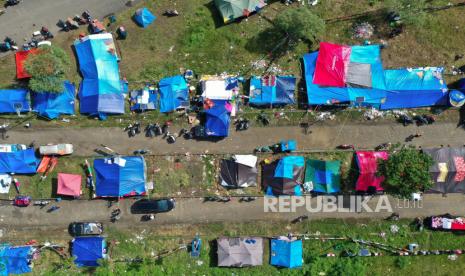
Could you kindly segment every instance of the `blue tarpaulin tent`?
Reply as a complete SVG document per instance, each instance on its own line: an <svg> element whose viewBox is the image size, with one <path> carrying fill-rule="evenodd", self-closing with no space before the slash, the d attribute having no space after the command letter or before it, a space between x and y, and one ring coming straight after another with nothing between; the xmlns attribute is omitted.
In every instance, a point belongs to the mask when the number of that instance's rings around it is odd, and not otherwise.
<svg viewBox="0 0 465 276"><path fill-rule="evenodd" d="M74 114L75 93L75 89L74 85L67 81L64 84L64 91L61 93L33 93L32 96L33 110L41 116L46 117L50 119L56 119L59 115L64 114L70 115Z"/></svg>
<svg viewBox="0 0 465 276"><path fill-rule="evenodd" d="M340 192L340 161L334 161L312 160L307 160L306 163L305 182L304 186L308 185L311 187L313 187L312 192L326 194L336 193Z"/></svg>
<svg viewBox="0 0 465 276"><path fill-rule="evenodd" d="M298 240L290 241L286 239L271 239L271 253L270 264L276 266L284 267L289 268L294 268L301 267L303 263L302 259L303 255L303 245L302 240Z"/></svg>
<svg viewBox="0 0 465 276"><path fill-rule="evenodd" d="M5 244L0 246L0 275L5 276L13 274L22 274L32 272L32 268L30 264L32 261L32 246L21 246L15 247Z"/></svg>
<svg viewBox="0 0 465 276"><path fill-rule="evenodd" d="M84 266L88 267L92 267L99 266L98 260L106 258L106 240L102 237L76 237L72 242L72 255L76 258L74 262L79 268Z"/></svg>
<svg viewBox="0 0 465 276"><path fill-rule="evenodd" d="M277 177L287 178L292 179L294 178L294 172L295 168L302 168L305 164L305 162L304 157L300 156L286 156L282 158L281 158L278 163L276 168L274 176Z"/></svg>
<svg viewBox="0 0 465 276"><path fill-rule="evenodd" d="M94 159L94 169L96 173L96 195L99 197L119 197L145 194L146 190L145 184L146 176L146 166L144 158L140 156L120 156L111 158L99 159Z"/></svg>
<svg viewBox="0 0 465 276"><path fill-rule="evenodd" d="M158 104L158 95L154 86L150 85L151 86L147 86L140 90L134 90L130 92L131 108L130 106L131 111L141 111L154 110L157 108Z"/></svg>
<svg viewBox="0 0 465 276"><path fill-rule="evenodd" d="M262 168L262 174L263 186L267 195L273 196L286 195L302 195L302 190L300 185L303 183L305 160L302 156L286 156L269 164L264 165Z"/></svg>
<svg viewBox="0 0 465 276"><path fill-rule="evenodd" d="M250 81L250 95L249 102L251 105L255 105L259 106L264 105L279 105L294 104L294 95L296 83L296 78L292 76L273 76L257 77L253 76Z"/></svg>
<svg viewBox="0 0 465 276"><path fill-rule="evenodd" d="M135 12L134 17L134 19L138 25L144 28L145 28L153 22L156 18L146 7L139 9Z"/></svg>
<svg viewBox="0 0 465 276"><path fill-rule="evenodd" d="M213 107L205 111L206 115L205 132L207 136L226 137L228 136L229 132L230 117L230 113L226 107L227 102L217 101Z"/></svg>
<svg viewBox="0 0 465 276"><path fill-rule="evenodd" d="M0 173L6 173L27 174L31 174L36 173L36 169L40 161L35 157L35 152L33 148L28 148L28 149L9 152L0 152Z"/></svg>
<svg viewBox="0 0 465 276"><path fill-rule="evenodd" d="M120 79L117 54L112 35L108 33L102 34L90 35L79 40L74 43L77 56L79 60L79 67L84 79L81 83L79 92L80 106L80 112L84 114L94 115L98 115L102 118L105 118L106 114L124 114L124 97L122 93L122 85Z"/></svg>
<svg viewBox="0 0 465 276"><path fill-rule="evenodd" d="M0 113L15 113L19 110L21 112L29 112L30 110L29 98L28 91L24 89L15 89L13 90L0 90Z"/></svg>
<svg viewBox="0 0 465 276"><path fill-rule="evenodd" d="M187 83L182 75L175 76L161 79L159 83L160 101L160 112L169 112L174 111L178 108L184 108L189 106L189 96Z"/></svg>
<svg viewBox="0 0 465 276"><path fill-rule="evenodd" d="M447 105L448 99L447 86L442 78L443 68L430 67L426 68L409 69L387 70L385 72L385 77L387 93L387 97L385 103L381 104L381 109L411 108L432 106L443 105Z"/></svg>

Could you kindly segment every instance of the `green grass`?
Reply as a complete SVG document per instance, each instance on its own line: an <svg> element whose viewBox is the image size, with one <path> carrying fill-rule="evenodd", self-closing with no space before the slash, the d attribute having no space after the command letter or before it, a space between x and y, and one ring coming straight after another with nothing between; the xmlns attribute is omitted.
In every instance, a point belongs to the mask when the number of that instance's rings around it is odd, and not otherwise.
<svg viewBox="0 0 465 276"><path fill-rule="evenodd" d="M410 226L410 221L404 220L393 222L369 220L351 221L331 219L323 221L314 221L291 225L281 222L234 223L234 224L219 223L191 226L172 226L173 232L154 228L150 230L121 232L111 228L107 230L108 240L114 242L110 249L111 259L101 268L95 270L96 275L120 274L124 272L136 275L158 274L179 275L275 275L279 274L290 275L317 275L321 272L325 272L329 275L334 275L337 268L347 269L353 266L359 266L357 275L418 275L426 273L437 275L459 275L465 265L465 261L460 255L457 261L447 261L447 255L435 256L401 257L393 256L383 251L384 256L378 257L349 259L345 258L326 258L322 256L330 252L339 256L343 250L358 250L366 247L343 241L319 240L304 240L304 268L292 270L277 268L269 265L269 242L265 241L263 266L248 268L216 268L216 253L213 241L219 236L252 236L256 235L268 237L285 234L291 232L296 234L306 232L323 236L332 236L358 238L382 243L402 248L411 243L418 243L421 249L427 250L444 249L459 249L465 247L465 243L459 236L447 232L417 231ZM155 256L168 249L174 249L189 242L197 232L202 236L203 244L200 259L192 259L184 249L156 261ZM49 274L59 262L56 256L47 254L35 263L34 274ZM116 261L139 257L146 259L142 264L137 265ZM389 229L392 224L398 225L401 230L396 234L392 234ZM76 275L80 270L73 268L66 270ZM379 232L386 232L386 240L380 237ZM64 269L53 272L59 275L64 274ZM367 247L373 252L383 252L378 250Z"/></svg>

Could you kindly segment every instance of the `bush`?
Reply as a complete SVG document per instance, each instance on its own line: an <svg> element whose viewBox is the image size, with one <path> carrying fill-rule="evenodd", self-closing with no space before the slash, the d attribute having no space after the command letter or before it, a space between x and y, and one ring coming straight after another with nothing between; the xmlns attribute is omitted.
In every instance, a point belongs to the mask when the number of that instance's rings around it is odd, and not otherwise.
<svg viewBox="0 0 465 276"><path fill-rule="evenodd" d="M311 44L317 43L323 35L325 31L325 21L315 14L309 9L305 7L301 7L297 8L291 8L287 9L278 15L273 21L275 28L280 31L286 33L290 41L296 41L301 39L310 43Z"/></svg>
<svg viewBox="0 0 465 276"><path fill-rule="evenodd" d="M31 75L31 78L28 85L31 90L35 92L41 92L62 93L64 89L64 82L66 79L66 74L69 70L70 60L68 56L64 50L60 48L52 46L41 46L37 54L29 56L25 64L26 71Z"/></svg>

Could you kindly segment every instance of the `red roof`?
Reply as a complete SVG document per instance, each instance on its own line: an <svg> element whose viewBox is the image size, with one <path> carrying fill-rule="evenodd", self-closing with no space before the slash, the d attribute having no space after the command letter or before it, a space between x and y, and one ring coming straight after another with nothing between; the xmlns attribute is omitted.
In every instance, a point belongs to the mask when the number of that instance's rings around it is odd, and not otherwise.
<svg viewBox="0 0 465 276"><path fill-rule="evenodd" d="M333 44L325 42L320 43L320 47L316 63L315 73L314 74L313 83L319 85L323 86L336 87L345 87L346 83L346 77L350 61L351 51L351 47L342 45Z"/></svg>
<svg viewBox="0 0 465 276"><path fill-rule="evenodd" d="M20 51L16 52L15 56L16 62L16 69L17 79L21 79L30 78L31 76L26 71L24 67L24 64L30 54L36 54L38 50L36 49L30 49L32 50L24 51Z"/></svg>
<svg viewBox="0 0 465 276"><path fill-rule="evenodd" d="M357 151L356 154L356 159L359 170L359 176L356 183L356 191L362 191L367 192L370 186L374 187L376 191L382 191L384 190L381 185L384 180L384 176L376 176L377 171L378 159L382 159L387 160L388 156L388 153L384 151L377 152L369 151Z"/></svg>
<svg viewBox="0 0 465 276"><path fill-rule="evenodd" d="M82 194L81 187L81 175L58 173L58 183L57 194L62 195L78 197Z"/></svg>

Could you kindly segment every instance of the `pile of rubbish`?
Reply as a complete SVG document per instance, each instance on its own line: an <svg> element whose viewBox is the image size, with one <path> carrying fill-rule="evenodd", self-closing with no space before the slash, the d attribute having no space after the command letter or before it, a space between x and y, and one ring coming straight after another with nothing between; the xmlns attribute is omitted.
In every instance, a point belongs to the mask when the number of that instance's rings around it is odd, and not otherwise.
<svg viewBox="0 0 465 276"><path fill-rule="evenodd" d="M353 38L360 39L368 39L372 37L374 32L374 27L370 24L367 22L363 22L354 26L353 33Z"/></svg>

